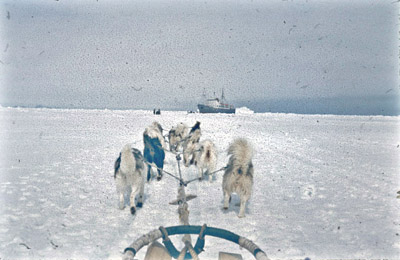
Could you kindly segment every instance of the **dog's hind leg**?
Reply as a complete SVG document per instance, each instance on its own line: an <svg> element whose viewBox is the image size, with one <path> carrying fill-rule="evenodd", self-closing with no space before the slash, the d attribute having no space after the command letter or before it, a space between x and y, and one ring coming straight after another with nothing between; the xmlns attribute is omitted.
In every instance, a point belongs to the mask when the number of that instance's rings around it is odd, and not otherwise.
<svg viewBox="0 0 400 260"><path fill-rule="evenodd" d="M141 208L143 205L144 189L144 181L142 181L141 184L140 188L138 201L137 203L137 207Z"/></svg>
<svg viewBox="0 0 400 260"><path fill-rule="evenodd" d="M162 178L163 174L163 168L164 164L165 154L163 150L161 150L156 153L155 159L154 161L157 166L157 172L158 174L157 179L159 182Z"/></svg>
<svg viewBox="0 0 400 260"><path fill-rule="evenodd" d="M151 165L148 165L147 178L147 182L149 182L151 178Z"/></svg>
<svg viewBox="0 0 400 260"><path fill-rule="evenodd" d="M162 170L158 169L158 172L157 181L160 181L162 178L163 174Z"/></svg>
<svg viewBox="0 0 400 260"><path fill-rule="evenodd" d="M119 209L121 209L121 210L125 208L125 202L124 195L121 191L119 194Z"/></svg>
<svg viewBox="0 0 400 260"><path fill-rule="evenodd" d="M238 217L241 218L245 217L245 213L246 203L248 201L249 197L247 196L241 196L240 199L240 208L239 212Z"/></svg>
<svg viewBox="0 0 400 260"><path fill-rule="evenodd" d="M224 210L228 209L231 198L231 194L224 189L224 204L223 209L226 209Z"/></svg>
<svg viewBox="0 0 400 260"><path fill-rule="evenodd" d="M215 178L215 175L213 174L209 174L213 172L207 167L205 172L204 174L208 176L209 182L212 183L214 178Z"/></svg>
<svg viewBox="0 0 400 260"><path fill-rule="evenodd" d="M193 158L190 158L193 156L191 152L187 151L184 151L183 156L183 162L185 167L188 167L193 164L194 161Z"/></svg>
<svg viewBox="0 0 400 260"><path fill-rule="evenodd" d="M160 181L162 179L163 173L163 161L158 160L156 163L157 169L157 181Z"/></svg>
<svg viewBox="0 0 400 260"><path fill-rule="evenodd" d="M130 196L130 210L132 215L134 215L136 211L135 199L139 189L137 188L139 187L132 186L132 190Z"/></svg>
<svg viewBox="0 0 400 260"><path fill-rule="evenodd" d="M210 174L210 172L206 173L209 174L209 179L210 183L212 183L217 180L216 174L214 173Z"/></svg>
<svg viewBox="0 0 400 260"><path fill-rule="evenodd" d="M144 161L147 165L147 182L149 182L151 178L151 165L153 161L153 158L151 154L150 148L148 148L146 143L145 142L145 146L143 154L144 158Z"/></svg>
<svg viewBox="0 0 400 260"><path fill-rule="evenodd" d="M186 153L184 151L183 156L183 163L185 167L186 167L190 166L188 164L188 158L186 157L188 157Z"/></svg>
<svg viewBox="0 0 400 260"><path fill-rule="evenodd" d="M116 180L116 186L117 192L119 196L119 209L121 209L121 210L125 208L125 201L124 197L125 189L125 182L122 177L118 174L116 177L115 182Z"/></svg>
<svg viewBox="0 0 400 260"><path fill-rule="evenodd" d="M204 177L203 168L202 167L198 167L199 175L199 180L202 181Z"/></svg>

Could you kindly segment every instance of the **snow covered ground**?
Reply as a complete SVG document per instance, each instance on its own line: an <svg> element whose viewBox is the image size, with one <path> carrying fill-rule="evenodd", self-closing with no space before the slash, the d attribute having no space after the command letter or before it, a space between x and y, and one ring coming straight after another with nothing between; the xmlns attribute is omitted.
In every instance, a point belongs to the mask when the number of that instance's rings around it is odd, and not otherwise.
<svg viewBox="0 0 400 260"><path fill-rule="evenodd" d="M124 248L141 235L161 226L171 226L179 224L175 206L167 204L176 198L177 182L166 175L160 182L154 181L146 185L144 206L132 217L128 209L118 210L113 175L113 163L124 144L130 143L143 150L142 135L144 128L156 119L167 129L181 121L192 126L197 120L201 122L203 137L212 139L217 144L219 155L218 169L227 163L226 148L234 137L247 137L252 143L256 152L254 159L255 181L253 194L243 219L237 218L239 199L235 196L227 213L222 210L222 173L212 184L207 181L191 183L186 191L199 197L189 202L191 224L224 228L255 241L272 259L337 258L377 258L400 259L400 200L395 197L399 189L400 117L272 114L209 115L162 111L162 116L154 116L151 111L70 110L0 108L1 179L0 184L0 259L119 259ZM243 254L245 259L252 259L251 255L234 244L208 237L201 259L216 259L218 250ZM167 153L165 170L177 173L175 158ZM183 169L187 179L196 176L196 168ZM142 259L145 249L136 257ZM183 244L174 239L178 248Z"/></svg>

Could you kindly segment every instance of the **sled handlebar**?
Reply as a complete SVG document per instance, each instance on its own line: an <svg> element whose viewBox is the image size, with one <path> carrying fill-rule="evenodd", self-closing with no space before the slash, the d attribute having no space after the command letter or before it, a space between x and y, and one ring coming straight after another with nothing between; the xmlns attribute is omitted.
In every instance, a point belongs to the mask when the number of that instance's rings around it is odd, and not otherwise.
<svg viewBox="0 0 400 260"><path fill-rule="evenodd" d="M199 235L199 239L203 240L203 242L197 242L195 248L196 252L201 253L204 242L204 237L207 235L227 240L237 244L246 249L258 260L269 260L266 254L255 244L250 240L240 236L232 232L222 229L204 226L182 225L181 226L161 227L144 235L139 238L124 250L124 260L132 260L138 251L143 247L163 237L163 242L171 256L175 257L177 251L168 237L170 235L191 234L195 235L195 234ZM191 257L188 253L184 259L191 259Z"/></svg>

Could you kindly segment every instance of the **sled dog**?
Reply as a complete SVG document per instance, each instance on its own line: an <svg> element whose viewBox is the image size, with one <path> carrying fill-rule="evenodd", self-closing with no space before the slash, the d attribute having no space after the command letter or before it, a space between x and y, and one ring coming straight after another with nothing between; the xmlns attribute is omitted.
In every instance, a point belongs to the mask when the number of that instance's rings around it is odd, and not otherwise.
<svg viewBox="0 0 400 260"><path fill-rule="evenodd" d="M191 129L183 144L183 162L186 167L188 167L193 164L194 164L195 157L194 153L196 148L196 146L199 142L201 135L200 122L197 121L196 123Z"/></svg>
<svg viewBox="0 0 400 260"><path fill-rule="evenodd" d="M195 164L198 169L199 173L199 178L203 180L203 174L205 168L205 174L207 175L211 174L215 169L216 168L217 160L217 151L215 146L213 142L212 141L207 139L197 144L194 152ZM212 177L214 176L209 176L209 181L212 182Z"/></svg>
<svg viewBox="0 0 400 260"><path fill-rule="evenodd" d="M145 130L143 134L144 146L144 152L143 152L145 160L150 164L154 163L159 169L157 169L157 180L161 180L162 176L162 171L164 164L165 154L164 150L166 147L165 141L162 132L163 130L161 126L158 122L153 122L152 125L148 126ZM147 177L147 181L150 181L151 177L151 165L148 165Z"/></svg>
<svg viewBox="0 0 400 260"><path fill-rule="evenodd" d="M145 169L143 161L143 157L140 151L134 148L131 148L131 145L127 144L123 148L114 164L114 177L116 184L116 188L119 195L119 208L124 209L125 205L124 198L126 192L130 192L130 209L132 216L136 211L136 206L141 208L143 203L144 187L144 182ZM138 194L139 196L137 202L135 205L135 199Z"/></svg>
<svg viewBox="0 0 400 260"><path fill-rule="evenodd" d="M230 157L223 178L223 184L222 184L224 199L224 204L223 208L228 209L231 198L231 193L237 193L240 198L240 208L238 217L245 217L245 209L246 203L250 198L252 192L253 178L254 171L252 162L253 150L251 146L247 140L242 138L237 138L228 148L228 154Z"/></svg>
<svg viewBox="0 0 400 260"><path fill-rule="evenodd" d="M179 123L177 126L172 128L169 132L168 136L170 151L178 152L181 147L182 147L182 143L188 134L189 130L188 126L183 123Z"/></svg>

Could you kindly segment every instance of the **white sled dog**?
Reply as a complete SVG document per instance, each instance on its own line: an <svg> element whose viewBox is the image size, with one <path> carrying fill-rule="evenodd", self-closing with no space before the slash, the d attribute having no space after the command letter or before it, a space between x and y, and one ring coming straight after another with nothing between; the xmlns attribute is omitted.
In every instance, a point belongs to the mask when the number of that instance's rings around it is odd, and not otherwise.
<svg viewBox="0 0 400 260"><path fill-rule="evenodd" d="M229 161L224 173L222 186L223 190L224 200L224 204L223 208L228 209L231 198L231 194L235 192L239 195L240 199L240 208L238 217L245 217L245 209L246 203L250 198L252 191L253 181L253 177L254 171L252 162L253 150L251 146L247 140L242 138L238 138L229 146L228 151L228 155L230 155Z"/></svg>
<svg viewBox="0 0 400 260"><path fill-rule="evenodd" d="M190 167L189 166L194 164L195 156L194 151L195 153L196 146L199 142L201 135L200 122L197 121L196 123L191 129L188 135L185 139L183 145L183 162L186 167Z"/></svg>
<svg viewBox="0 0 400 260"><path fill-rule="evenodd" d="M179 123L176 127L172 127L172 128L169 132L168 136L170 151L173 151L177 152L181 149L183 141L184 141L188 134L189 130L188 126L183 123Z"/></svg>
<svg viewBox="0 0 400 260"><path fill-rule="evenodd" d="M145 169L143 161L143 157L140 151L134 148L131 148L131 145L127 144L123 148L119 156L115 162L114 167L114 180L115 178L117 192L119 193L119 208L124 210L125 204L124 197L126 192L130 192L130 209L132 216L136 211L136 207L142 207L143 201L145 177ZM137 202L135 205L135 199L138 194L139 196Z"/></svg>
<svg viewBox="0 0 400 260"><path fill-rule="evenodd" d="M212 176L210 174L215 170L217 162L217 150L213 142L212 141L207 139L197 144L195 150L194 155L195 153L195 164L199 171L199 179L203 179L204 175L204 169L206 170L205 173L206 175L210 175L209 177L209 181L212 182Z"/></svg>

